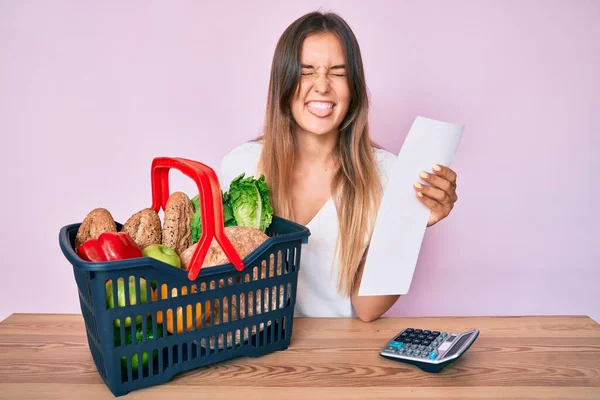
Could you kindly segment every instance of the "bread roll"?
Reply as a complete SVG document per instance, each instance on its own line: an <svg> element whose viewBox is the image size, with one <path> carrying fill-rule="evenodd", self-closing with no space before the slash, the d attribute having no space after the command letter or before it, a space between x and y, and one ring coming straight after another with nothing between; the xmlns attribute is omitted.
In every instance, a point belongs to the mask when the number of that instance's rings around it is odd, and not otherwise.
<svg viewBox="0 0 600 400"><path fill-rule="evenodd" d="M180 255L191 245L191 223L194 213L194 209L190 199L184 192L174 192L169 196L164 213L164 221L162 235L162 243L174 250Z"/></svg>
<svg viewBox="0 0 600 400"><path fill-rule="evenodd" d="M152 244L160 244L162 239L162 229L159 215L152 208L145 208L129 218L123 226L122 231L127 233L135 242L142 249Z"/></svg>
<svg viewBox="0 0 600 400"><path fill-rule="evenodd" d="M110 212L104 208L96 208L89 212L82 222L77 232L75 242L75 249L89 239L96 239L104 232L117 232L116 224Z"/></svg>
<svg viewBox="0 0 600 400"><path fill-rule="evenodd" d="M265 233L258 229L244 226L231 226L224 228L225 234L229 239L234 247L237 251L241 259L243 259L254 250L269 238ZM205 258L201 267L208 267L231 263L215 238L213 238ZM187 270L193 254L198 244L198 242L185 249L180 255L182 267Z"/></svg>

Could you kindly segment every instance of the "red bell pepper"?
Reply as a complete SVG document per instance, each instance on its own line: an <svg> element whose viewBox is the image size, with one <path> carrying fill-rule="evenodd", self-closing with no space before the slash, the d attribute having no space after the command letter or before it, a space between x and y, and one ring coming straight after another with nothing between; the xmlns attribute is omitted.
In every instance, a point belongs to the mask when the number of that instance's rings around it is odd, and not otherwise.
<svg viewBox="0 0 600 400"><path fill-rule="evenodd" d="M99 262L131 258L142 257L142 251L140 248L126 232L104 232L96 239L89 239L77 248L76 252L84 261Z"/></svg>

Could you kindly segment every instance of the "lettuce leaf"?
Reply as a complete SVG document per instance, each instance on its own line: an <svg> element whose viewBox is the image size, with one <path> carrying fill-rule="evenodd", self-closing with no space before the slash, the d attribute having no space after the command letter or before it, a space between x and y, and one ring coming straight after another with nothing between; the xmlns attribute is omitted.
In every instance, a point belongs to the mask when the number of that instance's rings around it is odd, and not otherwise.
<svg viewBox="0 0 600 400"><path fill-rule="evenodd" d="M259 228L262 215L262 197L253 177L244 178L244 174L242 174L232 180L229 190L229 194L234 217L239 225Z"/></svg>
<svg viewBox="0 0 600 400"><path fill-rule="evenodd" d="M264 232L270 225L272 221L273 209L269 199L269 193L270 193L268 185L266 183L264 175L261 175L259 179L255 181L259 191L261 198L261 204L262 208L260 224L259 229Z"/></svg>

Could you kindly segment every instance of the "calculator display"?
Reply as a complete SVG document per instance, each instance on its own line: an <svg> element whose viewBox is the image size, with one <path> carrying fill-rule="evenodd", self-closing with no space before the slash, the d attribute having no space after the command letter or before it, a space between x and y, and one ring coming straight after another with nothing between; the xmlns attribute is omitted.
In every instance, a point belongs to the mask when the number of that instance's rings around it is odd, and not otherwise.
<svg viewBox="0 0 600 400"><path fill-rule="evenodd" d="M444 357L449 357L457 353L463 345L464 343L468 341L471 335L464 335L458 340L450 350Z"/></svg>

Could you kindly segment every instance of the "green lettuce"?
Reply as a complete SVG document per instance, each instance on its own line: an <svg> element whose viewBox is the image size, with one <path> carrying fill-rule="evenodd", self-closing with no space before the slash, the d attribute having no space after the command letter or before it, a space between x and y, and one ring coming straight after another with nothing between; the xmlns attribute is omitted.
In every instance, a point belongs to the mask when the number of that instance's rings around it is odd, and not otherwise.
<svg viewBox="0 0 600 400"><path fill-rule="evenodd" d="M269 199L269 188L265 181L264 174L258 180L251 176L245 178L245 173L233 179L228 192L222 192L222 206L225 226L249 226L259 229L264 232L268 228L272 221L273 209ZM202 226L199 199L199 195L197 195L191 200L195 211L191 224L191 234L193 243L197 243L202 234Z"/></svg>
<svg viewBox="0 0 600 400"><path fill-rule="evenodd" d="M199 195L196 195L191 201L193 205L194 209L194 215L191 222L191 234L193 243L198 242L201 236L202 229L199 200Z"/></svg>
<svg viewBox="0 0 600 400"><path fill-rule="evenodd" d="M269 199L269 189L265 181L264 174L258 180L251 176L244 178L245 174L241 174L231 182L228 194L234 217L238 225L253 227L259 229L264 232L271 223L272 219L273 209Z"/></svg>

